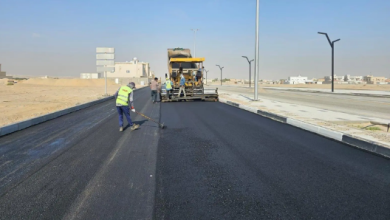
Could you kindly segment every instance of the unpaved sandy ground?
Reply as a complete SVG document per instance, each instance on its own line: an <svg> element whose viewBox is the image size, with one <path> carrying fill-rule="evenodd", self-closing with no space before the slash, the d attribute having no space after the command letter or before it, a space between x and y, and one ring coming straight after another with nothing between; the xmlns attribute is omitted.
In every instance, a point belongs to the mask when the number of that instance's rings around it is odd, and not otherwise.
<svg viewBox="0 0 390 220"><path fill-rule="evenodd" d="M78 105L84 103L99 99L104 98L105 88L105 83L104 79L31 79L20 81L13 85L6 85L7 80L0 80L0 111L1 115L0 120L0 127L25 120L42 115ZM114 94L120 86L109 80L107 84L107 90L108 94Z"/></svg>

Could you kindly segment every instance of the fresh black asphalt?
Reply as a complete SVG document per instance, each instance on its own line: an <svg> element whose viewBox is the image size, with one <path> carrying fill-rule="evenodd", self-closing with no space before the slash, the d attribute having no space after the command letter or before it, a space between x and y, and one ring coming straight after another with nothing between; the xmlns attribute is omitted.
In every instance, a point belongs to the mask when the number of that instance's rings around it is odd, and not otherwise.
<svg viewBox="0 0 390 220"><path fill-rule="evenodd" d="M150 219L153 215L153 211L155 180L155 169L159 126L133 114L132 119L141 126L139 130L134 131L126 130L120 134L114 99L97 105L0 138L0 182L1 186L0 209L0 219ZM150 92L145 89L135 91L135 106L137 110L158 120L160 112L160 105L152 105L150 98Z"/></svg>
<svg viewBox="0 0 390 220"><path fill-rule="evenodd" d="M219 103L188 103L161 104L161 119L169 128L160 132L160 138L158 149L156 203L155 219L390 219L390 160L359 150L288 125L277 122L234 107Z"/></svg>
<svg viewBox="0 0 390 220"><path fill-rule="evenodd" d="M119 132L115 102L111 100L61 117L0 138L0 219L297 219L390 219L390 160L251 113L221 103L203 102L151 103L150 92L148 88L135 91L135 105L138 110L168 126L163 131L154 124L132 113L132 119L141 125L140 130Z"/></svg>

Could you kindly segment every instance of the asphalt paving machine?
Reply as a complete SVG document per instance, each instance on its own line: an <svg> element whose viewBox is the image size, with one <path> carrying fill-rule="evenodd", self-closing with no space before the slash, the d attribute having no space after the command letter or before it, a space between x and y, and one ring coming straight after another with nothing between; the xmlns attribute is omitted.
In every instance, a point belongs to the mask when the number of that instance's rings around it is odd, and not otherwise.
<svg viewBox="0 0 390 220"><path fill-rule="evenodd" d="M192 57L189 49L177 48L168 49L168 76L173 83L169 98L167 97L166 92L165 85L162 86L161 96L162 102L175 101L181 101L183 100L188 101L192 100L213 101L218 101L218 88L212 89L205 89L204 86L205 79L204 78L204 68L203 63L205 60L205 58L194 58ZM185 87L186 97L183 93L179 96L179 94L181 74L183 74L186 82Z"/></svg>

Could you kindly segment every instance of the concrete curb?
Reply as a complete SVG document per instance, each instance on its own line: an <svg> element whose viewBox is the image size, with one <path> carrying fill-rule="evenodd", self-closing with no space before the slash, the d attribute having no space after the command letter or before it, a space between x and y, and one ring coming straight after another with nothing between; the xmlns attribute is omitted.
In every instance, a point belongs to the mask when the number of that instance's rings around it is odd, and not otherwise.
<svg viewBox="0 0 390 220"><path fill-rule="evenodd" d="M79 105L69 108L61 110L51 113L37 117L33 118L27 120L12 124L2 127L0 127L0 137L9 134L29 127L35 125L45 122L64 115L83 109L92 106L106 101L114 98L114 96L111 96L104 98L90 102ZM143 89L141 88L137 89L134 90L136 90Z"/></svg>
<svg viewBox="0 0 390 220"><path fill-rule="evenodd" d="M265 88L262 89L269 90L287 91L298 92L316 93L324 94L341 95L359 96L371 97L388 98L390 97L390 95L380 94L376 94L358 93L336 93L321 91L317 91L303 90L285 89L266 88Z"/></svg>
<svg viewBox="0 0 390 220"><path fill-rule="evenodd" d="M378 143L356 137L336 131L319 126L314 125L301 121L294 119L289 118L272 113L260 110L240 104L226 100L220 97L219 102L227 104L250 112L284 123L288 124L292 126L300 128L308 131L343 143L366 151L386 157L390 158L390 148L385 147Z"/></svg>

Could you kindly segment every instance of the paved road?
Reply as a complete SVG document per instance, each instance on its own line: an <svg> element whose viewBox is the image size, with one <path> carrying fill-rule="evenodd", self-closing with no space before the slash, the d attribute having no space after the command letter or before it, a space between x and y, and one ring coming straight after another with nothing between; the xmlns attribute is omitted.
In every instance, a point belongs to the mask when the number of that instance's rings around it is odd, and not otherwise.
<svg viewBox="0 0 390 220"><path fill-rule="evenodd" d="M355 114L370 117L374 117L386 119L390 119L390 98L372 97L344 95L321 94L317 93L286 91L270 90L266 90L266 93L259 93L259 98L274 100L282 102L308 106L352 114ZM220 87L220 92L227 91L233 91L247 96L253 99L253 89L229 86L210 86L213 87Z"/></svg>
<svg viewBox="0 0 390 220"><path fill-rule="evenodd" d="M135 103L138 110L164 122L169 127L163 130L137 116L132 118L142 125L140 130L119 132L113 100L44 123L0 138L0 219L239 219L260 219L264 218L279 219L390 219L390 160L364 152L295 128L219 103L190 102L151 104L149 89L135 91Z"/></svg>
<svg viewBox="0 0 390 220"><path fill-rule="evenodd" d="M114 100L100 104L0 138L0 219L130 219L151 219L153 215L155 177L154 177L159 134L157 126L138 117L132 117L137 123L142 124L139 130L135 131L126 130L120 134ZM138 110L158 119L160 111L159 105L152 105L150 101L150 94L148 89L135 91L135 105Z"/></svg>
<svg viewBox="0 0 390 220"><path fill-rule="evenodd" d="M156 219L390 219L390 160L364 152L323 137L243 111L237 108L218 103L163 103L161 107L161 119L169 128L161 131L158 147L156 209Z"/></svg>

